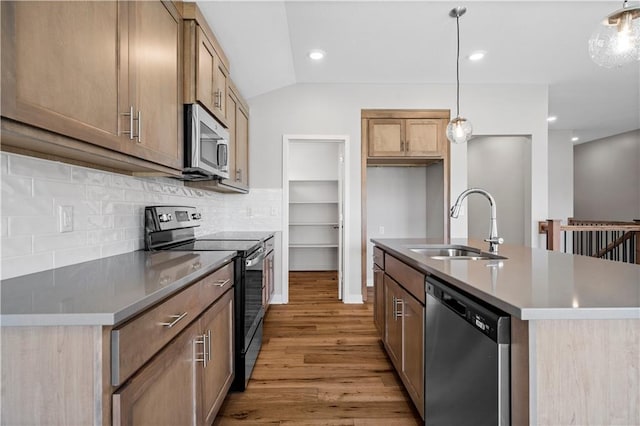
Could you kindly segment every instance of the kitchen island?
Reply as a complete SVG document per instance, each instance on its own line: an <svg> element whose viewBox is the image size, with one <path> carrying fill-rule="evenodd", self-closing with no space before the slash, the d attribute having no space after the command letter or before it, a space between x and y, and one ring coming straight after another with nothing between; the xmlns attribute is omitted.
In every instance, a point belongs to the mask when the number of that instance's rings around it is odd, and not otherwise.
<svg viewBox="0 0 640 426"><path fill-rule="evenodd" d="M401 263L422 276L434 276L450 285L507 313L511 318L511 423L515 425L613 424L640 425L640 266L519 246L501 245L499 254L507 259L453 260L435 259L410 249L443 242L429 239L374 239L378 257ZM487 244L479 241L454 240L450 243L487 250Z"/></svg>

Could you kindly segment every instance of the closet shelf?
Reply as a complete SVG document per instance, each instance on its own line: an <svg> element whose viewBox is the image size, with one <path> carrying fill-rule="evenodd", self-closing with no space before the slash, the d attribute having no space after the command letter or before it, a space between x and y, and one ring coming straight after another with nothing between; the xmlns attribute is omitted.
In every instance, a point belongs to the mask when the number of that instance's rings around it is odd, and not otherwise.
<svg viewBox="0 0 640 426"><path fill-rule="evenodd" d="M293 244L289 244L289 248L338 248L338 244L308 244L310 243L305 244L301 244L291 243Z"/></svg>
<svg viewBox="0 0 640 426"><path fill-rule="evenodd" d="M338 222L330 222L332 223L324 222L306 222L308 223L297 222L293 223L291 222L290 221L289 226L338 226Z"/></svg>

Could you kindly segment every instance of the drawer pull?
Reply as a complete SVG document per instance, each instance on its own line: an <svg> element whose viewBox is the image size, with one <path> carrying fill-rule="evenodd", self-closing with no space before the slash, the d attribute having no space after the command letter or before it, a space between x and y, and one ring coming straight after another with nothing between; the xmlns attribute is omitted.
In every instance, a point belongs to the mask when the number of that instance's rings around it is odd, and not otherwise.
<svg viewBox="0 0 640 426"><path fill-rule="evenodd" d="M168 323L160 323L158 324L168 328L172 328L175 325L181 320L188 314L188 312L184 312L184 313L176 315L171 315L170 317L175 319L172 322Z"/></svg>
<svg viewBox="0 0 640 426"><path fill-rule="evenodd" d="M214 285L218 287L223 287L231 281L231 279L229 278L225 280L218 280L210 284L213 285Z"/></svg>
<svg viewBox="0 0 640 426"><path fill-rule="evenodd" d="M206 368L208 363L210 360L210 356L208 353L208 345L207 341L210 340L210 331L208 334L204 334L198 339L194 340L194 350L197 354L195 358L195 362L203 362L203 368ZM202 352L198 352L195 348L195 345L200 345L198 344L202 344ZM202 358L199 358L198 355L202 355Z"/></svg>

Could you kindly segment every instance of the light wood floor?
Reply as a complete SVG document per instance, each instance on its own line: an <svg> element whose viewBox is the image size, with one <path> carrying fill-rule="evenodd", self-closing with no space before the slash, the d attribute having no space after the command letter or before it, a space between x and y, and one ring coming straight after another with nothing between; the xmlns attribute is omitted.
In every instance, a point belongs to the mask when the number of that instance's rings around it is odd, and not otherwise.
<svg viewBox="0 0 640 426"><path fill-rule="evenodd" d="M422 423L383 349L373 323L372 298L364 305L346 305L338 301L336 274L332 272L298 272L290 274L289 305L271 305L265 319L264 342L248 387L244 393L230 393L220 411L216 424L331 425L417 425Z"/></svg>

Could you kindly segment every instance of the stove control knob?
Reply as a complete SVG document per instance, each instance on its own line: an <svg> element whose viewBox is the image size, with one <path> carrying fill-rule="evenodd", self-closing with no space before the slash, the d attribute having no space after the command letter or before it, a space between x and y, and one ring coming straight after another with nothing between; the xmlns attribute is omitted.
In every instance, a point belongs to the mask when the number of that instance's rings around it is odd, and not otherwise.
<svg viewBox="0 0 640 426"><path fill-rule="evenodd" d="M192 213L192 215L191 215L193 220L200 220L201 218L201 213L197 212L198 213Z"/></svg>
<svg viewBox="0 0 640 426"><path fill-rule="evenodd" d="M162 223L166 222L170 222L172 219L172 215L169 213L164 213L159 215L159 221Z"/></svg>

